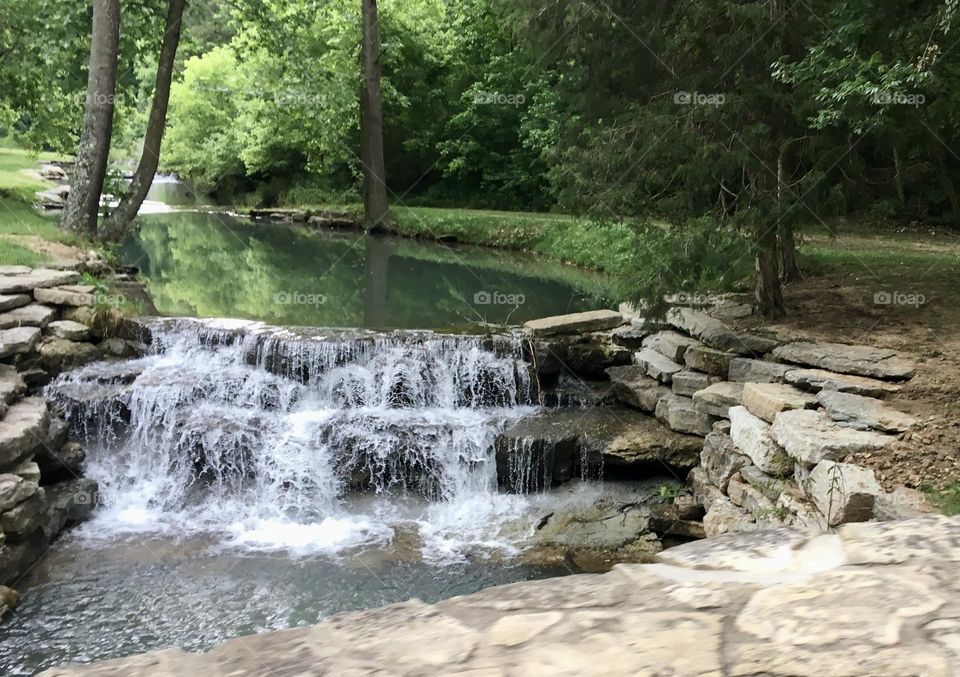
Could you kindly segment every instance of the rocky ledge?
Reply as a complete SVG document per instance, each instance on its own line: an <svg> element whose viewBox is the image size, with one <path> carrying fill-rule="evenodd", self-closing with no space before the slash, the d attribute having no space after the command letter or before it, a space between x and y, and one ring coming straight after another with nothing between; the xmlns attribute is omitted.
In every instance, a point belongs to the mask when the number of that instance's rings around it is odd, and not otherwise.
<svg viewBox="0 0 960 677"><path fill-rule="evenodd" d="M835 534L812 537L791 528L718 537L664 551L653 564L619 565L605 575L582 575L512 584L430 605L416 599L375 610L337 615L313 626L232 639L207 653L196 654L174 649L76 667L55 668L42 673L46 677L109 676L312 674L473 675L549 674L554 675L729 675L854 676L953 675L960 664L957 565L960 560L960 519L932 516L904 521L844 526Z"/></svg>

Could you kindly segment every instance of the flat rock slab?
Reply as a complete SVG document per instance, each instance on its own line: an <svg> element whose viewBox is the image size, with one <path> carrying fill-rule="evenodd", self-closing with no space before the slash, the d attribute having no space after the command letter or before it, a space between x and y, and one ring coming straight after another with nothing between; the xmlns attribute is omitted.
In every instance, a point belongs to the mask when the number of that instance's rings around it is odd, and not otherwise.
<svg viewBox="0 0 960 677"><path fill-rule="evenodd" d="M784 376L785 381L802 389L812 391L828 390L877 397L882 397L900 392L900 386L871 378L837 373L820 369L789 369Z"/></svg>
<svg viewBox="0 0 960 677"><path fill-rule="evenodd" d="M673 375L672 384L672 389L675 394L687 397L692 397L695 393L708 387L711 385L720 381L718 377L710 376L707 374L690 370L684 370Z"/></svg>
<svg viewBox="0 0 960 677"><path fill-rule="evenodd" d="M684 355L689 348L702 345L699 341L683 334L672 330L665 330L647 337L642 344L642 348L649 348L658 352L674 362L682 363Z"/></svg>
<svg viewBox="0 0 960 677"><path fill-rule="evenodd" d="M4 417L0 422L0 467L5 467L15 462L45 438L49 421L47 406L43 399L37 398L26 398L15 404L10 406Z"/></svg>
<svg viewBox="0 0 960 677"><path fill-rule="evenodd" d="M618 312L610 310L598 310L587 312L557 316L528 321L524 326L524 331L534 336L547 336L609 330L619 326L624 323L623 316Z"/></svg>
<svg viewBox="0 0 960 677"><path fill-rule="evenodd" d="M918 423L918 419L907 414L897 411L878 399L857 395L832 391L821 391L817 397L831 418L848 426L864 430L871 429L894 433L906 431Z"/></svg>
<svg viewBox="0 0 960 677"><path fill-rule="evenodd" d="M654 413L660 399L670 394L670 389L646 375L646 370L643 366L635 365L611 367L606 370L610 380L613 391L618 400L647 413Z"/></svg>
<svg viewBox="0 0 960 677"><path fill-rule="evenodd" d="M731 437L736 448L751 459L754 465L764 472L774 476L786 476L793 471L793 461L773 437L770 424L755 416L742 406L737 406L729 410L731 425Z"/></svg>
<svg viewBox="0 0 960 677"><path fill-rule="evenodd" d="M0 295L0 313L27 305L33 302L32 296L28 294L14 294L10 295Z"/></svg>
<svg viewBox="0 0 960 677"><path fill-rule="evenodd" d="M38 350L44 367L55 370L75 367L96 360L99 356L96 346L89 343L72 341L58 338L44 339Z"/></svg>
<svg viewBox="0 0 960 677"><path fill-rule="evenodd" d="M743 387L743 404L751 413L768 422L772 423L780 412L795 409L809 409L817 406L817 397L789 385L776 383L746 383Z"/></svg>
<svg viewBox="0 0 960 677"><path fill-rule="evenodd" d="M36 348L41 337L41 329L36 327L19 327L5 330L0 330L0 358L18 354L26 353Z"/></svg>
<svg viewBox="0 0 960 677"><path fill-rule="evenodd" d="M23 306L0 314L0 330L18 327L37 327L44 328L57 316L57 310L45 305L35 303Z"/></svg>
<svg viewBox="0 0 960 677"><path fill-rule="evenodd" d="M913 364L901 358L892 350L867 346L830 343L819 343L797 342L781 346L773 351L773 357L780 361L804 365L841 373L882 379L901 380L911 378L916 370Z"/></svg>
<svg viewBox="0 0 960 677"><path fill-rule="evenodd" d="M703 346L693 346L684 354L684 363L690 369L706 373L711 376L717 377L725 380L728 374L731 361L735 358L737 354Z"/></svg>
<svg viewBox="0 0 960 677"><path fill-rule="evenodd" d="M49 333L56 338L60 338L72 341L84 341L90 336L90 328L82 323L69 320L59 320L51 323L48 328Z"/></svg>
<svg viewBox="0 0 960 677"><path fill-rule="evenodd" d="M33 269L25 273L9 275L0 275L0 294L16 294L33 291L37 289L74 284L80 280L80 274L75 271L70 271L46 269Z"/></svg>
<svg viewBox="0 0 960 677"><path fill-rule="evenodd" d="M645 348L635 354L634 359L637 365L643 366L649 376L663 383L671 383L673 375L682 370L682 367L662 354L649 348Z"/></svg>
<svg viewBox="0 0 960 677"><path fill-rule="evenodd" d="M697 411L702 413L724 418L729 418L729 408L740 405L744 388L743 384L728 382L719 382L695 393L692 398Z"/></svg>
<svg viewBox="0 0 960 677"><path fill-rule="evenodd" d="M667 320L669 324L695 337L708 346L722 351L743 354L762 355L776 348L780 342L762 337L736 332L723 322L703 312L687 308L672 308L667 314Z"/></svg>
<svg viewBox="0 0 960 677"><path fill-rule="evenodd" d="M730 361L728 379L733 382L748 383L776 383L784 381L786 372L790 370L790 366L779 363L755 359L738 357Z"/></svg>
<svg viewBox="0 0 960 677"><path fill-rule="evenodd" d="M58 286L49 288L39 288L34 291L34 296L37 301L54 305L78 307L88 307L94 305L94 288L90 286Z"/></svg>
<svg viewBox="0 0 960 677"><path fill-rule="evenodd" d="M657 562L694 569L728 570L746 572L765 572L776 567L777 560L790 560L784 557L808 541L809 537L798 530L784 529L760 530L749 533L731 534L685 544L665 550L656 557Z"/></svg>
<svg viewBox="0 0 960 677"><path fill-rule="evenodd" d="M823 460L842 461L850 454L861 451L874 451L882 449L891 443L895 438L891 436L871 431L858 430L840 425L834 421L825 412L809 410L795 410L784 412L778 415L772 427L772 434L777 443L784 448L789 455L808 466L814 466Z"/></svg>

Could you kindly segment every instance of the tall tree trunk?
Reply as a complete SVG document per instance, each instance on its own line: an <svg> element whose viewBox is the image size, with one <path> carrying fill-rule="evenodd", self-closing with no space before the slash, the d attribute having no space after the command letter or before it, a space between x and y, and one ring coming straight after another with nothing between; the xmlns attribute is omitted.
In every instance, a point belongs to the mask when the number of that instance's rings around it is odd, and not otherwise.
<svg viewBox="0 0 960 677"><path fill-rule="evenodd" d="M757 227L755 235L756 256L755 299L757 310L767 317L779 317L785 314L785 308L779 272L777 234L777 226L764 223L761 221Z"/></svg>
<svg viewBox="0 0 960 677"><path fill-rule="evenodd" d="M363 34L362 47L363 81L361 92L361 160L363 173L364 222L368 229L375 230L386 223L389 217L389 206L385 181L384 146L382 124L382 102L380 84L380 48L378 32L378 13L376 0L362 0Z"/></svg>
<svg viewBox="0 0 960 677"><path fill-rule="evenodd" d="M120 13L119 0L94 0L90 57L83 128L77 150L71 181L71 188L61 220L61 228L92 238L96 235L100 198L106 173L112 133L119 43Z"/></svg>
<svg viewBox="0 0 960 677"><path fill-rule="evenodd" d="M123 237L139 210L153 182L159 163L160 152L165 129L173 71L181 34L182 20L187 0L170 0L165 25L165 31L159 58L153 100L140 161L134 175L127 195L102 226L100 237L105 240L118 240Z"/></svg>
<svg viewBox="0 0 960 677"><path fill-rule="evenodd" d="M945 155L939 148L937 151L937 164L940 177L945 191L949 200L953 217L954 224L960 223L960 201L952 178L946 164Z"/></svg>
<svg viewBox="0 0 960 677"><path fill-rule="evenodd" d="M787 141L781 146L777 160L777 232L782 279L785 282L800 280L802 276L797 257L794 226L783 218L785 212L786 170L785 166L787 150L791 141Z"/></svg>
<svg viewBox="0 0 960 677"><path fill-rule="evenodd" d="M903 169L902 162L898 147L894 144L893 151L893 156L895 168L895 182L898 198L901 208L906 208L906 195L903 174Z"/></svg>

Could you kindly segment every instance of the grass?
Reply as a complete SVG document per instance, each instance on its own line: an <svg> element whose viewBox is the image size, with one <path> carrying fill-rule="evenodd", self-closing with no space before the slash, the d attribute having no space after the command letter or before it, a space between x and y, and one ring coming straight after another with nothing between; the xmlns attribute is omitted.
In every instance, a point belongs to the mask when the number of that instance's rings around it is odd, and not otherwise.
<svg viewBox="0 0 960 677"><path fill-rule="evenodd" d="M954 516L960 514L960 479L940 489L930 488L925 488L926 492L935 505L941 509L947 516Z"/></svg>
<svg viewBox="0 0 960 677"><path fill-rule="evenodd" d="M35 265L51 260L49 256L34 251L23 244L20 238L33 237L52 242L74 243L73 237L59 230L55 219L41 215L32 206L35 192L53 185L23 171L35 167L37 161L48 161L57 158L53 154L43 153L36 155L12 146L8 140L0 140L0 241L0 264Z"/></svg>

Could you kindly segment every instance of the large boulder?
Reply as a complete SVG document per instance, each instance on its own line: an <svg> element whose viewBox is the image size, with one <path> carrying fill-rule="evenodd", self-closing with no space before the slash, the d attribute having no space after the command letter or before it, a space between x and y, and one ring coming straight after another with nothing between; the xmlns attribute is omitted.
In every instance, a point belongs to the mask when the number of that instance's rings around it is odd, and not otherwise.
<svg viewBox="0 0 960 677"><path fill-rule="evenodd" d="M768 361L748 358L737 357L730 361L728 377L729 381L744 383L775 383L784 381L786 372L790 370L790 366Z"/></svg>
<svg viewBox="0 0 960 677"><path fill-rule="evenodd" d="M772 427L772 434L777 443L784 448L789 455L807 466L815 466L823 460L841 461L852 453L863 451L874 451L882 449L896 438L876 432L858 430L839 425L823 412L818 410L793 410L784 412L778 415Z"/></svg>
<svg viewBox="0 0 960 677"><path fill-rule="evenodd" d="M649 348L645 348L635 354L634 359L636 363L644 368L649 376L663 383L671 383L673 375L682 370L682 367L659 352Z"/></svg>
<svg viewBox="0 0 960 677"><path fill-rule="evenodd" d="M694 394L692 399L696 410L701 413L722 418L729 418L729 408L740 405L744 388L743 384L728 382L718 382Z"/></svg>
<svg viewBox="0 0 960 677"><path fill-rule="evenodd" d="M818 400L815 396L789 385L777 383L746 383L743 387L742 397L744 406L754 415L768 422L772 423L779 413L786 410L815 408Z"/></svg>
<svg viewBox="0 0 960 677"><path fill-rule="evenodd" d="M34 531L43 525L45 514L45 493L43 489L38 489L25 499L6 511L0 513L0 530L11 540L23 540Z"/></svg>
<svg viewBox="0 0 960 677"><path fill-rule="evenodd" d="M533 336L540 337L608 330L620 326L623 322L623 316L618 312L610 310L599 310L587 312L578 313L532 320L525 323L524 331Z"/></svg>
<svg viewBox="0 0 960 677"><path fill-rule="evenodd" d="M900 386L871 378L837 373L820 369L789 369L784 376L786 382L805 390L814 391L827 390L876 397L883 397L900 391Z"/></svg>
<svg viewBox="0 0 960 677"><path fill-rule="evenodd" d="M17 274L0 275L0 294L17 294L34 291L35 289L74 284L80 280L80 274L75 271L67 270L35 269L31 270L28 272Z"/></svg>
<svg viewBox="0 0 960 677"><path fill-rule="evenodd" d="M667 318L668 323L695 337L708 346L722 351L743 354L762 355L777 347L780 342L770 339L736 332L723 322L703 312L687 308L677 307L668 311Z"/></svg>
<svg viewBox="0 0 960 677"><path fill-rule="evenodd" d="M735 446L743 453L749 457L755 466L771 475L781 477L789 475L793 468L793 462L781 446L773 437L770 424L750 413L745 407L739 406L729 409L731 425L731 437Z"/></svg>
<svg viewBox="0 0 960 677"><path fill-rule="evenodd" d="M629 365L609 368L605 370L610 379L613 391L618 400L647 413L654 413L660 399L670 394L671 390L658 381L647 376L645 367L637 365Z"/></svg>
<svg viewBox="0 0 960 677"><path fill-rule="evenodd" d="M872 429L888 432L905 432L918 423L918 419L890 407L878 399L857 395L832 391L821 391L818 396L819 401L832 419L848 426L860 429Z"/></svg>
<svg viewBox="0 0 960 677"><path fill-rule="evenodd" d="M866 346L824 343L795 342L777 348L773 353L773 357L779 361L805 365L831 371L867 377L894 380L908 379L914 375L915 369L913 365L900 357L892 350Z"/></svg>
<svg viewBox="0 0 960 677"><path fill-rule="evenodd" d="M873 472L860 466L823 460L811 471L809 478L801 487L810 497L822 514L827 517L829 526L837 526L844 523L868 521L874 517L877 498L886 494L876 480Z"/></svg>
<svg viewBox="0 0 960 677"><path fill-rule="evenodd" d="M65 527L89 519L98 501L98 486L96 481L84 477L60 482L45 489L46 495L46 505L44 531L48 539L54 539Z"/></svg>
<svg viewBox="0 0 960 677"><path fill-rule="evenodd" d="M43 399L37 398L26 398L10 407L5 416L0 422L0 468L5 468L19 460L31 450L45 436L49 419L47 407Z"/></svg>

